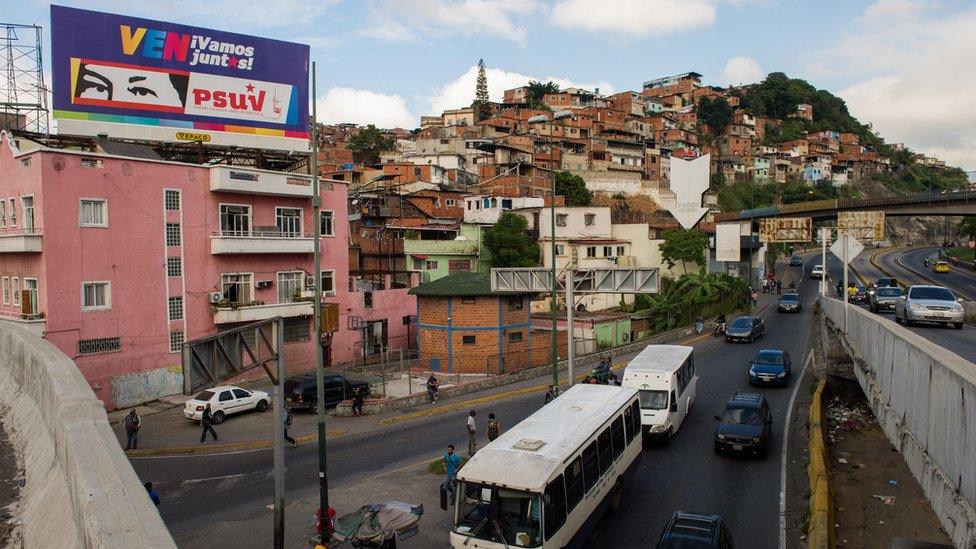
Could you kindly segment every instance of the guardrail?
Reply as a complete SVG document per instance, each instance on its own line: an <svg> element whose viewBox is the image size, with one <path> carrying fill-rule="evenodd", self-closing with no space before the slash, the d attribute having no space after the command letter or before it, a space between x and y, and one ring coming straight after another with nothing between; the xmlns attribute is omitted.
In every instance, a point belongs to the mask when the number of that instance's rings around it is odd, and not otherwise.
<svg viewBox="0 0 976 549"><path fill-rule="evenodd" d="M807 469L808 473L810 493L810 518L808 530L808 548L813 549L827 549L834 546L834 510L829 481L829 457L826 445L823 406L823 395L826 381L820 380L813 395L809 411L809 450L810 462Z"/></svg>

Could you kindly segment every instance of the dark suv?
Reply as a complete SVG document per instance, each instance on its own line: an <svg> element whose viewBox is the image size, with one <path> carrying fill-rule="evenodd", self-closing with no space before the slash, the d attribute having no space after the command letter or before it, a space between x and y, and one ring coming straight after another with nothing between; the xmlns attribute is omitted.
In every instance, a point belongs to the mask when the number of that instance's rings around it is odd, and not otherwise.
<svg viewBox="0 0 976 549"><path fill-rule="evenodd" d="M874 285L878 288L885 287L900 287L897 278L891 277L879 277Z"/></svg>
<svg viewBox="0 0 976 549"><path fill-rule="evenodd" d="M681 511L677 511L671 517L656 547L660 549L699 548L733 549L733 543L725 522L720 516Z"/></svg>
<svg viewBox="0 0 976 549"><path fill-rule="evenodd" d="M317 413L316 390L316 381L314 372L290 377L285 380L285 403L288 408L298 410L305 409L312 413ZM361 387L367 397L369 393L369 383L361 380L351 380L340 374L324 374L324 406L329 407L334 406L343 400L352 398L355 387Z"/></svg>
<svg viewBox="0 0 976 549"><path fill-rule="evenodd" d="M715 433L714 448L716 453L731 452L756 455L760 457L766 457L771 436L772 419L769 406L763 395L758 393L745 393L735 392L727 403L722 415L714 417L718 422Z"/></svg>

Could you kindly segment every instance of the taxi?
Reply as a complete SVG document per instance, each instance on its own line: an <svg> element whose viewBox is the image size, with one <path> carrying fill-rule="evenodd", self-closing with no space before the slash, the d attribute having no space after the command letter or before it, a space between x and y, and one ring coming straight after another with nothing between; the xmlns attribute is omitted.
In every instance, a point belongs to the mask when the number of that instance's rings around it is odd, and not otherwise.
<svg viewBox="0 0 976 549"><path fill-rule="evenodd" d="M936 273L946 273L950 272L950 267L948 261L937 261L932 269Z"/></svg>

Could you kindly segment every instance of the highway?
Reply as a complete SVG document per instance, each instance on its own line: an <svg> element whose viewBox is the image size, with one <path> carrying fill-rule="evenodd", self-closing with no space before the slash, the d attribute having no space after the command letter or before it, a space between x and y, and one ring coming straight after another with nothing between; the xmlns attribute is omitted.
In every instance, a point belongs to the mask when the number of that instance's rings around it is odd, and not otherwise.
<svg viewBox="0 0 976 549"><path fill-rule="evenodd" d="M693 410L672 443L646 448L636 482L625 488L621 511L600 521L589 547L633 547L653 545L671 514L677 509L721 514L728 522L737 545L747 547L773 547L779 545L780 527L781 468L785 418L806 357L812 320L810 309L816 290L814 282L804 278L801 288L806 305L800 314L777 313L770 297L765 298L766 335L753 344L733 344L706 335L695 343L697 370L700 378ZM132 460L141 478L152 479L166 496L166 503L159 511L181 547L203 547L216 531L223 546L264 547L270 543L270 513L263 507L270 502L271 451L257 451L221 455ZM329 443L330 487L350 486L384 471L394 471L440 455L448 443L462 446L464 409L431 418L417 419L385 427L369 433L341 437ZM747 362L759 348L784 348L794 357L793 377L788 388L759 389L767 395L774 414L774 433L768 458L760 460L717 456L712 450L715 419L734 390L752 390L747 382ZM316 497L316 446L306 445L288 451L287 501ZM490 407L504 425L513 425L542 405L540 393L493 402ZM439 509L430 509L422 528L443 530L443 547L447 547L447 524ZM287 527L292 531L306 527L311 519L290 514ZM403 546L438 546L418 541ZM792 268L795 277L802 270Z"/></svg>

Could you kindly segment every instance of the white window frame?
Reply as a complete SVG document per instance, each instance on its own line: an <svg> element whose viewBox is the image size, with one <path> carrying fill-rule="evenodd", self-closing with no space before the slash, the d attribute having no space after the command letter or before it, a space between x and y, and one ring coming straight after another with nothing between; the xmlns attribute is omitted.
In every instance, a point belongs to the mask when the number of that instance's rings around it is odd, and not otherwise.
<svg viewBox="0 0 976 549"><path fill-rule="evenodd" d="M456 204L455 199L451 199L449 198L444 200L447 207L454 207Z"/></svg>
<svg viewBox="0 0 976 549"><path fill-rule="evenodd" d="M253 233L254 227L252 206L249 204L223 203L218 203L218 229L221 235L225 233L229 233L229 236L249 236ZM224 206L237 207L241 207L246 209L247 225L247 231L227 230L223 228L222 221L222 209Z"/></svg>
<svg viewBox="0 0 976 549"><path fill-rule="evenodd" d="M32 281L34 286L33 291L34 291L32 312L29 314L36 315L39 313L39 285L37 277L24 277L23 281L24 285L24 290L29 290L28 285L28 281Z"/></svg>
<svg viewBox="0 0 976 549"><path fill-rule="evenodd" d="M164 247L180 247L183 245L182 224L181 222L170 223L169 221L164 224ZM170 225L175 226L178 230L177 234L179 241L177 244L170 244L168 237L169 233L168 229Z"/></svg>
<svg viewBox="0 0 976 549"><path fill-rule="evenodd" d="M584 226L594 226L596 223L596 213L584 213Z"/></svg>
<svg viewBox="0 0 976 549"><path fill-rule="evenodd" d="M15 198L11 197L9 200L8 216L9 222L10 227L17 227L16 202Z"/></svg>
<svg viewBox="0 0 976 549"><path fill-rule="evenodd" d="M169 296L167 299L167 307L168 319L171 321L175 321L184 320L185 316L185 305L182 296ZM178 316L174 318L174 309L173 305L178 299L179 307Z"/></svg>
<svg viewBox="0 0 976 549"><path fill-rule="evenodd" d="M221 273L220 284L220 290L223 294L225 284L224 279L225 276L246 276L250 277L250 295L245 299L238 302L244 303L254 301L255 289L255 278L253 272L229 272L227 273Z"/></svg>
<svg viewBox="0 0 976 549"><path fill-rule="evenodd" d="M0 228L6 228L6 210L7 212L6 202L0 198Z"/></svg>
<svg viewBox="0 0 976 549"><path fill-rule="evenodd" d="M2 301L5 306L10 304L10 276L2 276Z"/></svg>
<svg viewBox="0 0 976 549"><path fill-rule="evenodd" d="M595 258L597 257L596 253L597 247L595 246L586 246L585 251L585 257L589 259L591 258ZM592 249L592 255L590 252Z"/></svg>
<svg viewBox="0 0 976 549"><path fill-rule="evenodd" d="M186 341L186 336L184 330L174 330L169 332L168 345L169 343L169 353L181 353L183 345ZM173 336L176 334L181 334L182 336L178 345L174 349L174 343Z"/></svg>
<svg viewBox="0 0 976 549"><path fill-rule="evenodd" d="M20 283L19 277L11 277L11 304L15 306L21 306Z"/></svg>
<svg viewBox="0 0 976 549"><path fill-rule="evenodd" d="M167 259L166 264L167 277L183 277L183 272L182 257L176 256L171 256L166 258ZM170 274L170 260L179 260L175 263L179 265L179 274Z"/></svg>
<svg viewBox="0 0 976 549"><path fill-rule="evenodd" d="M282 275L297 275L297 289L299 297L304 289L305 271L299 271L291 270L289 271L276 271L276 281L275 279L277 300L278 303L284 303L293 302L295 299L293 295L286 295L282 300L281 290L283 286L282 281Z"/></svg>
<svg viewBox="0 0 976 549"><path fill-rule="evenodd" d="M304 236L304 209L300 207L286 206L275 206L275 225L276 227L282 235L287 235L291 237L299 238ZM281 231L281 227L279 226L280 212L282 210L297 210L299 214L298 218L299 224L297 234L293 232L287 232Z"/></svg>
<svg viewBox="0 0 976 549"><path fill-rule="evenodd" d="M320 236L334 238L336 235L336 218L334 210L320 210L319 223L321 229L322 218L323 214L329 213L331 220L330 224L331 230L329 233L321 233L320 231Z"/></svg>
<svg viewBox="0 0 976 549"><path fill-rule="evenodd" d="M88 197L81 197L79 200L79 227L106 228L109 226L108 215L108 199L104 198ZM102 205L102 215L103 219L102 223L85 223L83 219L83 206L85 202L100 202Z"/></svg>
<svg viewBox="0 0 976 549"><path fill-rule="evenodd" d="M105 280L98 280L94 281L83 281L81 284L81 311L87 311L110 310L112 302L111 291L111 281ZM85 306L85 289L86 285L97 285L100 284L105 284L105 304L103 305Z"/></svg>
<svg viewBox="0 0 976 549"><path fill-rule="evenodd" d="M33 231L36 227L36 216L35 218L36 207L33 194L29 194L27 195L21 195L22 222L24 223L24 228ZM30 216L27 215L28 207L24 201L29 198L31 203L29 208ZM30 227L27 226L28 219L30 219Z"/></svg>
<svg viewBox="0 0 976 549"><path fill-rule="evenodd" d="M180 189L173 189L169 188L164 190L164 211L182 211L182 193ZM171 209L168 207L167 198L170 193L175 193L176 199L177 200L175 209Z"/></svg>
<svg viewBox="0 0 976 549"><path fill-rule="evenodd" d="M326 269L320 271L320 279L319 283L322 284L322 277L327 273L331 274L332 286L332 290L326 291L323 284L322 291L324 296L336 296L336 271L333 269Z"/></svg>

